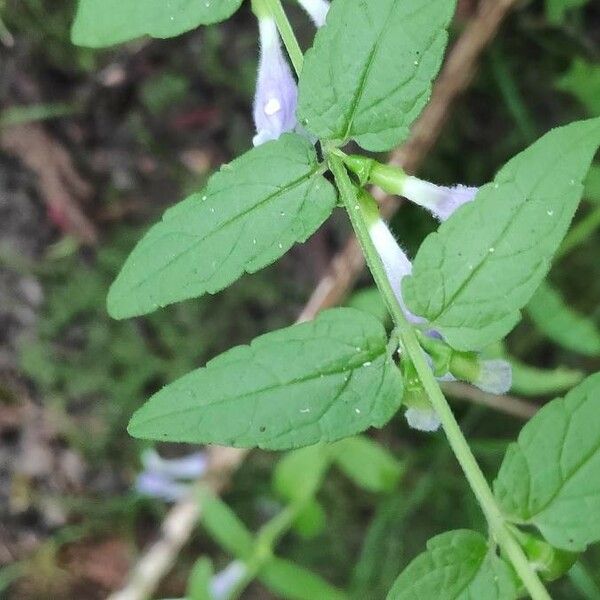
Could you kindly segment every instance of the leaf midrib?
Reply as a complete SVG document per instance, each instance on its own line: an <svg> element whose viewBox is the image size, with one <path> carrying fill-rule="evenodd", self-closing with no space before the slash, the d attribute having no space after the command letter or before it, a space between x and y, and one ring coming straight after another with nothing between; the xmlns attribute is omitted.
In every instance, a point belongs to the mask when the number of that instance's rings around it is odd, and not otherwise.
<svg viewBox="0 0 600 600"><path fill-rule="evenodd" d="M287 382L281 382L258 389L242 393L215 401L205 405L182 408L169 412L168 415L179 415L191 412L196 410L209 408L216 404L221 405L228 402L240 400L253 395L266 393L277 389L278 388L290 386L333 375L341 375L349 372L351 376L355 371L361 368L372 368L370 367L363 367L364 362L374 361L385 355L386 350L386 346L382 345L378 350L365 353L361 353L361 360L356 360L356 364L351 360L344 369L332 368L316 373L312 373L306 376L293 379ZM144 419L143 423L148 423L158 419L164 419L165 413ZM239 363L245 363L249 361L241 359L233 363L228 363L223 367L228 369ZM382 371L386 369L387 363L383 362ZM210 367L205 367L206 371L210 370Z"/></svg>
<svg viewBox="0 0 600 600"><path fill-rule="evenodd" d="M138 289L159 273L168 268L175 262L188 253L193 251L209 237L220 230L227 227L236 221L246 216L250 213L261 208L267 203L278 196L288 192L308 181L318 173L321 166L317 163L311 171L296 180L274 192L242 212L235 215L223 223L219 224L218 228L209 230L202 236L189 246L169 259L169 261L159 267L160 268L150 272L135 284L132 289ZM178 215L177 218L181 218L185 215ZM162 221L159 226L163 224Z"/></svg>
<svg viewBox="0 0 600 600"><path fill-rule="evenodd" d="M369 75L380 46L392 21L391 16L398 3L399 0L393 0L385 21L384 26L374 44L369 56L350 106L350 110L346 121L345 132L342 139L348 139L351 135L351 130L359 104L362 98L366 81Z"/></svg>
<svg viewBox="0 0 600 600"><path fill-rule="evenodd" d="M472 281L481 268L488 264L489 255L484 255L475 268L469 272L468 276L452 295L449 299L444 298L444 306L435 317L431 317L431 321L436 321L446 313L452 306L457 298ZM521 212L527 204L527 193L523 192L525 199L521 204L503 229L491 243L492 247L498 246L499 241L502 241L507 231L519 217ZM583 138L587 137L588 132L584 133L568 146L569 149L577 145ZM531 196L534 196L535 191L543 179L542 175L532 188ZM553 161L552 166L560 162L565 151ZM509 180L502 181L503 184L516 182L514 174ZM446 253L446 243L442 246L445 259ZM477 202L476 198L473 202Z"/></svg>
<svg viewBox="0 0 600 600"><path fill-rule="evenodd" d="M600 451L600 438L597 443L593 446L592 450L583 457L572 470L567 477L563 478L560 485L542 507L534 513L530 513L527 520L534 520L547 510L554 501L561 493L566 486L579 472ZM573 413L569 413L569 421L566 428L565 439L568 434L568 430L571 425L573 417ZM561 453L564 448L564 444L563 442Z"/></svg>

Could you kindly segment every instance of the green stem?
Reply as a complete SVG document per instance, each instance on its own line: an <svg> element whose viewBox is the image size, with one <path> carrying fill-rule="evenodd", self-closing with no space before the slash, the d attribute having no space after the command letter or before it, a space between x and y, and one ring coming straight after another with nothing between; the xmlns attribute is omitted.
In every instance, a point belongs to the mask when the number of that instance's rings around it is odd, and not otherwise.
<svg viewBox="0 0 600 600"><path fill-rule="evenodd" d="M357 197L356 190L339 156L329 154L329 162L353 227L365 255L366 261L400 334L403 347L410 357L433 406L439 417L450 445L487 519L491 534L509 559L534 600L550 600L550 596L536 573L532 568L522 549L509 530L492 492L430 367L420 346L414 330L406 318L395 296L386 274L380 257L371 239L365 219Z"/></svg>
<svg viewBox="0 0 600 600"><path fill-rule="evenodd" d="M299 77L303 67L304 56L281 2L281 0L264 0L264 1L276 23L278 29L296 73Z"/></svg>
<svg viewBox="0 0 600 600"><path fill-rule="evenodd" d="M311 489L288 505L262 527L256 536L253 553L246 563L247 572L244 577L236 586L227 600L236 600L256 577L272 557L275 549L285 534L291 529L299 515L316 494L316 489Z"/></svg>
<svg viewBox="0 0 600 600"><path fill-rule="evenodd" d="M286 507L267 523L261 529L256 538L253 555L246 563L246 572L243 578L235 587L227 600L236 600L253 580L257 577L261 570L270 560L277 545L283 536L290 530L301 511L312 496L294 502Z"/></svg>

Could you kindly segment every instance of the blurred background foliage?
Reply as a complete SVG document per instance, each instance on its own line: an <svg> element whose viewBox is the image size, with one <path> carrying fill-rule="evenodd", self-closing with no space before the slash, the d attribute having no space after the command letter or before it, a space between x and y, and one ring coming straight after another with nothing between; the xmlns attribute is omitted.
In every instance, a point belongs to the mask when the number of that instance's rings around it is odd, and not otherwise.
<svg viewBox="0 0 600 600"><path fill-rule="evenodd" d="M122 584L138 553L154 535L166 510L165 503L140 497L132 489L143 445L128 438L125 428L132 411L152 392L232 345L291 322L349 230L339 214L307 244L294 250L277 265L241 280L224 293L169 308L145 319L111 322L103 308L107 287L143 230L168 206L200 186L214 169L248 148L252 136L251 107L257 54L255 24L246 6L227 23L167 41L142 40L98 53L72 46L68 37L75 4L69 0L0 0L0 566L0 593L12 598L102 598ZM586 0L522 1L485 54L476 78L449 118L443 135L421 172L434 182L478 185L490 179L501 164L551 127L600 113L600 5ZM403 472L389 488L361 489L338 469L328 471L306 530L284 536L277 554L300 563L365 600L382 598L402 566L422 550L428 537L452 528L483 528L482 516L441 434L428 437L409 431L400 417L372 436L394 455ZM506 350L519 362L542 369L560 369L563 387L600 368L600 235L600 166L594 166L572 236L548 278L552 286L539 296L508 341ZM279 511L282 500L271 488L271 473L280 456L255 451L227 489L225 501L254 532ZM455 407L486 473L495 473L507 443L515 438L521 424L517 419L460 401ZM218 567L228 563L227 554L199 527L161 589L162 596L183 596L190 568L201 553L208 553ZM600 552L592 549L583 558L584 568L553 587L554 598L600 598ZM411 255L435 224L424 212L404 206L392 224ZM550 397L547 375L524 370L518 392L542 403ZM476 9L476 0L462 0L453 32L456 36ZM290 12L305 45L313 31L290 1ZM268 599L275 596L256 583L243 597ZM160 447L166 456L185 453L184 447ZM368 292L352 302L373 304Z"/></svg>

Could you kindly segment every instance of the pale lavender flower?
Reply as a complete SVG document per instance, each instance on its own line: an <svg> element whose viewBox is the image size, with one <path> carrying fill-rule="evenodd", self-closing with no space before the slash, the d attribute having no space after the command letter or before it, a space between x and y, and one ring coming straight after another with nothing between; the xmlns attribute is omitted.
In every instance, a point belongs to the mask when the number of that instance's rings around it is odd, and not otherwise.
<svg viewBox="0 0 600 600"><path fill-rule="evenodd" d="M298 0L299 4L303 7L318 28L322 27L325 24L327 15L330 8L330 3L326 0Z"/></svg>
<svg viewBox="0 0 600 600"><path fill-rule="evenodd" d="M435 432L441 427L441 422L436 412L432 407L428 409L411 407L406 410L405 415L406 420L410 428L420 431L430 433Z"/></svg>
<svg viewBox="0 0 600 600"><path fill-rule="evenodd" d="M227 600L235 588L243 579L247 573L247 567L242 561L233 561L223 570L213 576L210 585L211 598L214 600Z"/></svg>
<svg viewBox="0 0 600 600"><path fill-rule="evenodd" d="M414 323L422 323L423 319L412 314L406 307L402 294L402 280L412 272L412 264L396 240L384 221L381 219L375 219L369 226L369 234L382 261L387 276L393 291L404 313L409 320Z"/></svg>
<svg viewBox="0 0 600 600"><path fill-rule="evenodd" d="M471 383L485 392L497 395L504 394L509 391L512 385L512 368L509 362L499 359L481 360L479 364L480 368L480 373L476 380Z"/></svg>
<svg viewBox="0 0 600 600"><path fill-rule="evenodd" d="M135 488L140 494L170 502L176 501L189 494L192 488L190 481L199 479L206 473L208 465L207 455L203 452L197 452L180 458L166 459L160 457L156 451L149 449L144 452L141 458L144 469L136 478Z"/></svg>
<svg viewBox="0 0 600 600"><path fill-rule="evenodd" d="M452 187L438 186L432 183L408 175L402 183L402 194L409 200L429 210L433 215L441 221L445 221L461 206L469 202L473 201L479 188L460 185Z"/></svg>
<svg viewBox="0 0 600 600"><path fill-rule="evenodd" d="M208 464L208 459L206 453L202 452L196 452L183 457L172 459L165 459L159 456L155 450L149 449L142 454L142 463L146 471L158 474L173 479L179 479L194 480L203 476L206 472Z"/></svg>
<svg viewBox="0 0 600 600"><path fill-rule="evenodd" d="M297 124L295 113L297 105L297 84L282 49L280 39L275 22L271 17L259 17L260 46L260 57L256 93L254 103L254 120L257 132L253 140L254 146L258 146L270 140L277 140L283 133L293 131Z"/></svg>
<svg viewBox="0 0 600 600"><path fill-rule="evenodd" d="M138 475L136 479L135 488L139 494L146 496L163 500L167 502L175 502L188 495L191 489L191 484L177 482L166 476L156 473L148 471L144 471Z"/></svg>

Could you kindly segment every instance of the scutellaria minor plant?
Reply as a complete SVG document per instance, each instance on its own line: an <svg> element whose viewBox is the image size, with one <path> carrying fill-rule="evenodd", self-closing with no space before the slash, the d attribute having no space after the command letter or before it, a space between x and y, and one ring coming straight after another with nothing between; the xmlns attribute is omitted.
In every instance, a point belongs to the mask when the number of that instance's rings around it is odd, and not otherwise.
<svg viewBox="0 0 600 600"><path fill-rule="evenodd" d="M516 443L510 445L493 486L487 482L440 387L440 380L463 380L491 394L504 394L511 386L511 366L502 359L487 359L484 350L502 340L519 322L522 310L542 283L575 213L583 191L582 183L600 143L600 118L581 121L553 129L503 166L493 181L478 188L437 186L377 161L371 153L389 151L407 139L411 125L426 105L443 59L456 2L449 0L297 0L318 29L312 47L303 55L280 0L251 0L258 23L260 55L253 115L256 127L253 148L214 174L204 189L171 208L137 245L110 290L107 309L117 320L143 315L173 303L223 290L243 274L255 272L279 259L295 244L304 242L325 222L338 204L344 207L393 322L391 333L374 316L353 308L331 309L311 321L266 334L246 345L232 349L158 392L134 414L129 426L130 435L144 439L281 450L336 443L374 427L382 427L401 409L411 427L425 431L443 429L486 518L488 534L465 530L446 532L429 541L427 548L397 578L388 599L510 599L527 595L536 600L550 598L544 583L563 576L587 545L600 541L600 373L591 376L564 396L549 403L524 427ZM170 0L80 0L72 37L77 44L100 47L145 35L168 37L230 17L243 0ZM423 207L441 221L438 230L427 237L411 262L387 226L369 190L371 185ZM236 577L243 578L246 567L235 562Z"/></svg>

